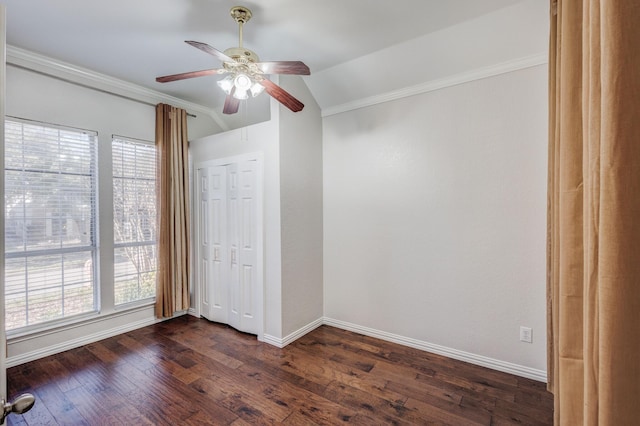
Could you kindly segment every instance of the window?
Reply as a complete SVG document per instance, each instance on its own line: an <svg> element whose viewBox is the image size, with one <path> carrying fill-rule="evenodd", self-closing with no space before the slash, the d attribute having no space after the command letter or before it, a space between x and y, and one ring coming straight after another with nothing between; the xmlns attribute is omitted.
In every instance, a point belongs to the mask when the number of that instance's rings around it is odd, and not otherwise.
<svg viewBox="0 0 640 426"><path fill-rule="evenodd" d="M114 239L114 297L116 306L145 299L155 297L156 263L156 170L155 147L153 143L114 136L112 141L113 171Z"/></svg>
<svg viewBox="0 0 640 426"><path fill-rule="evenodd" d="M14 119L6 119L5 124L5 298L6 330L13 330L85 313L97 311L96 258L96 195L97 133Z"/></svg>

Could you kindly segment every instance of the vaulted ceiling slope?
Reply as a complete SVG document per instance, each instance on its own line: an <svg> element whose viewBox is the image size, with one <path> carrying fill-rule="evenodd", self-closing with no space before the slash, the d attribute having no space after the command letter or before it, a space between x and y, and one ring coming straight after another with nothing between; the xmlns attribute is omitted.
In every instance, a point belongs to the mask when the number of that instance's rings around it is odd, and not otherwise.
<svg viewBox="0 0 640 426"><path fill-rule="evenodd" d="M538 0L383 0L271 0L265 3L254 0L239 3L252 9L253 17L244 29L244 45L257 53L261 60L301 60L311 67L311 76L303 78L322 109L343 108L366 99L473 69L541 53L546 47L546 2ZM116 0L97 2L81 0L2 0L7 6L7 39L9 45L104 74L218 111L222 110L224 96L215 83L218 77L209 76L164 84L154 82L157 76L217 67L221 64L214 58L185 44L184 40L198 40L222 50L238 45L237 25L229 15L230 8L239 2L224 0Z"/></svg>

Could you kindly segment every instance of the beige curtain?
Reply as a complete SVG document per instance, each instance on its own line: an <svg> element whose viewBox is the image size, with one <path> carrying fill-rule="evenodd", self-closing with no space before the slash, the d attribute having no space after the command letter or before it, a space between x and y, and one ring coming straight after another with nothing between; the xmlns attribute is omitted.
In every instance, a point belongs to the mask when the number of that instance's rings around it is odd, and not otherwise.
<svg viewBox="0 0 640 426"><path fill-rule="evenodd" d="M173 316L175 312L187 310L189 306L190 246L188 156L188 148L186 111L164 104L158 104L156 108L156 128L157 172L159 213L158 236L158 264L156 302L156 316L160 318Z"/></svg>
<svg viewBox="0 0 640 426"><path fill-rule="evenodd" d="M560 0L551 2L550 69L550 110L548 218L548 260L549 388L555 395L555 424L560 425L640 425L640 0Z"/></svg>

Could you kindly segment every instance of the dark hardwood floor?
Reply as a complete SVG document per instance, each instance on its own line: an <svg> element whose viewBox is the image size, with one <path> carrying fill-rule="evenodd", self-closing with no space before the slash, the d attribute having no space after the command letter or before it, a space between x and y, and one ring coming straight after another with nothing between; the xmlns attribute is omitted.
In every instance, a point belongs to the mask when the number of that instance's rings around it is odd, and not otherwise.
<svg viewBox="0 0 640 426"><path fill-rule="evenodd" d="M136 425L153 424L180 425L231 424L235 425L274 424L298 425L351 423L365 425L399 424L504 425L508 424L551 425L553 415L553 399L542 383L476 366L327 326L322 326L283 349L258 342L254 336L242 334L228 327L188 316L184 316L12 368L8 372L9 393L14 397L23 392L31 392L38 398L35 407L23 416L9 416L9 425Z"/></svg>

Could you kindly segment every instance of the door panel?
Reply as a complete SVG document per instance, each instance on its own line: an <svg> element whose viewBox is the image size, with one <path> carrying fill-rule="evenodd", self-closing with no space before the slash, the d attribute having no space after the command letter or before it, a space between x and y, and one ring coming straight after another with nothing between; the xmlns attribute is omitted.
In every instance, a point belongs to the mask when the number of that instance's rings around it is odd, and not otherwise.
<svg viewBox="0 0 640 426"><path fill-rule="evenodd" d="M223 285L228 279L226 246L227 242L226 216L227 206L226 188L227 182L226 168L222 166L208 167L210 188L209 195L210 212L205 221L209 222L209 235L212 254L209 262L210 280L209 290L211 295L211 303L210 320L227 323L228 319L228 294Z"/></svg>
<svg viewBox="0 0 640 426"><path fill-rule="evenodd" d="M227 164L228 187L227 198L229 204L227 220L228 242L228 248L230 255L230 260L228 284L228 289L230 301L229 318L228 324L237 329L242 330L241 317L241 294L239 290L240 281L238 261L238 183L237 164Z"/></svg>
<svg viewBox="0 0 640 426"><path fill-rule="evenodd" d="M199 185L199 198L198 200L200 204L198 222L200 226L199 245L198 271L201 283L208 283L210 279L209 266L211 259L211 251L209 233L209 184L208 169L204 168L197 171L197 181ZM206 284L200 286L201 292L201 312L204 317L210 319L212 314L211 311L211 304L210 287Z"/></svg>
<svg viewBox="0 0 640 426"><path fill-rule="evenodd" d="M243 321L246 327L249 327L251 324L250 320L254 319L254 288L253 267L249 265L243 265L243 273L242 277L243 287L243 295L242 299L243 303Z"/></svg>
<svg viewBox="0 0 640 426"><path fill-rule="evenodd" d="M254 333L258 333L257 300L257 283L255 269L257 262L257 251L255 245L257 238L256 192L257 180L257 161L245 161L240 164L240 181L239 198L241 198L241 212L239 217L242 222L240 228L241 232L240 237L239 258L243 272L241 281L242 297L242 328Z"/></svg>

